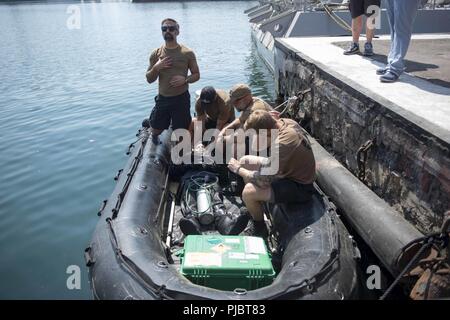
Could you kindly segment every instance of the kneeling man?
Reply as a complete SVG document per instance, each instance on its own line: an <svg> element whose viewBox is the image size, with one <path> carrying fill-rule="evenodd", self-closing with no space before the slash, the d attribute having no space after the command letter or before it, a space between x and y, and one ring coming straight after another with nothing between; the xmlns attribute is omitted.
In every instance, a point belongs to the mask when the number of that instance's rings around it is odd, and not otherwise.
<svg viewBox="0 0 450 320"><path fill-rule="evenodd" d="M290 119L274 119L268 111L256 110L249 117L244 126L244 130L253 129L257 132L257 139L253 138L253 147L257 144L261 145L261 140L266 140L266 148L270 147L272 153L270 157L244 156L239 160L231 159L228 166L231 171L241 176L246 183L242 194L242 198L253 220L253 229L250 233L255 236L267 237L267 231L264 221L262 206L263 202L281 203L304 202L310 200L314 189L313 184L315 177L315 159L309 142L298 123ZM275 174L264 174L264 169L274 165L274 157L278 157L278 169ZM275 132L277 133L275 138L270 137Z"/></svg>

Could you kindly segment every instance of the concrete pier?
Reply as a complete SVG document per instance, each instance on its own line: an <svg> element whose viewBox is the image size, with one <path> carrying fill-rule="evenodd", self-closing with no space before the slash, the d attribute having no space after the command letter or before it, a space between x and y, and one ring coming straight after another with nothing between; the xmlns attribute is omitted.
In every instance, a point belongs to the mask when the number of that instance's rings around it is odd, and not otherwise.
<svg viewBox="0 0 450 320"><path fill-rule="evenodd" d="M297 110L287 110L289 116L301 122L321 144L352 172L362 178L367 185L421 231L425 233L438 230L442 223L444 212L450 208L450 83L449 79L450 61L448 57L450 50L450 34L414 35L411 48L406 58L410 73L403 74L398 82L388 84L380 82L375 70L381 66L388 47L389 36L381 36L374 44L377 55L371 58L343 55L343 46L350 41L351 37L275 38L275 49L274 74L279 95L284 97L291 96L300 91L309 90Z"/></svg>

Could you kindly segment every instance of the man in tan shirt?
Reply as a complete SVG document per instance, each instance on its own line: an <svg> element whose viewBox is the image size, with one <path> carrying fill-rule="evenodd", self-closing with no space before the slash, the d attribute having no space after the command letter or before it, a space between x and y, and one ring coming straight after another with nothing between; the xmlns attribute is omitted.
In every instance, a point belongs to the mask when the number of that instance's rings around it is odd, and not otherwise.
<svg viewBox="0 0 450 320"><path fill-rule="evenodd" d="M162 21L161 28L165 44L153 51L150 56L150 61L146 76L148 83L152 83L158 79L158 94L155 98L155 105L150 116L150 121L152 136L152 141L156 143L158 140L158 135L164 130L168 128L171 123L174 130L180 128L188 129L191 123L190 104L190 95L188 89L188 84L198 81L200 77L199 70L194 52L185 46L177 42L177 37L179 34L179 25L175 20L168 18ZM188 71L192 72L188 77Z"/></svg>
<svg viewBox="0 0 450 320"><path fill-rule="evenodd" d="M228 166L231 171L241 176L246 183L242 194L242 198L253 220L253 235L267 237L267 230L263 219L262 202L284 203L308 201L314 191L313 184L315 177L315 159L309 142L298 123L290 119L274 119L269 112L262 110L256 110L249 117L245 125L245 130L255 129L258 137L252 141L261 143L262 134L266 135L267 147L271 147L272 154L270 158L251 156L242 157L239 161L235 159L231 159ZM263 173L262 168L268 168L278 155L278 169L276 174L268 175ZM278 134L274 140L274 145L271 145L271 132L273 128ZM278 148L278 152L273 151Z"/></svg>
<svg viewBox="0 0 450 320"><path fill-rule="evenodd" d="M228 129L234 129L243 128L245 122L248 118L251 113L256 110L260 110L273 111L272 107L267 103L261 99L253 96L251 90L247 85L243 84L236 84L230 91L230 99L231 103L241 115L237 118L228 125L221 130L221 135L225 137L226 131Z"/></svg>
<svg viewBox="0 0 450 320"><path fill-rule="evenodd" d="M251 113L257 110L264 110L274 112L271 106L263 100L253 96L250 88L245 84L236 84L230 91L230 99L231 103L240 114L240 116L222 129L217 138L217 143L229 143L231 139L235 139L235 149L234 153L237 155L238 142L236 134L237 133L227 134L228 129L236 130L240 128L243 128L246 121ZM246 138L245 146L246 154L248 154L248 139ZM218 150L223 150L223 148L218 148Z"/></svg>
<svg viewBox="0 0 450 320"><path fill-rule="evenodd" d="M197 117L193 118L193 122L199 120L202 124L202 134L205 129L212 129L217 128L218 130L222 130L226 124L232 122L235 118L234 108L231 104L230 97L226 91L219 89L215 89L211 86L202 88L200 96L195 103L195 109Z"/></svg>

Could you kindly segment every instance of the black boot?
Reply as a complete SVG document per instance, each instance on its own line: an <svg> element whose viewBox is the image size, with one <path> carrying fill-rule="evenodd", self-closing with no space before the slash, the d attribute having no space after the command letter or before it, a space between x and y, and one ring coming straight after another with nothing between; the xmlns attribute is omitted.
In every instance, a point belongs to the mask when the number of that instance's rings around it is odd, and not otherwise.
<svg viewBox="0 0 450 320"><path fill-rule="evenodd" d="M216 213L215 220L216 229L218 230L220 234L225 235L237 235L241 233L247 226L249 219L249 214L240 214L237 218L233 218L228 214L219 209Z"/></svg>
<svg viewBox="0 0 450 320"><path fill-rule="evenodd" d="M156 145L160 144L159 136L157 135L155 135L151 134L151 139L152 143Z"/></svg>
<svg viewBox="0 0 450 320"><path fill-rule="evenodd" d="M268 236L268 231L265 223L264 220L260 221L255 221L253 219L250 227L246 232L249 236L260 237L264 239L266 239Z"/></svg>
<svg viewBox="0 0 450 320"><path fill-rule="evenodd" d="M196 217L191 216L187 218L185 217L181 218L179 222L179 226L184 235L200 235L201 233L200 228L200 224Z"/></svg>

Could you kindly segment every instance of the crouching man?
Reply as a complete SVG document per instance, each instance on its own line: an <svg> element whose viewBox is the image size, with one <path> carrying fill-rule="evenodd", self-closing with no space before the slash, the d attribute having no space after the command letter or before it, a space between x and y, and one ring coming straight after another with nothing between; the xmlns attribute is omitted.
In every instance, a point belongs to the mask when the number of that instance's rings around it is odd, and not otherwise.
<svg viewBox="0 0 450 320"><path fill-rule="evenodd" d="M243 145L246 154L248 154L249 147L247 138L243 143L239 142L237 138L240 133L239 129L243 129L246 122L251 113L257 110L264 110L273 112L275 116L279 112L274 111L270 105L260 98L254 97L249 86L245 84L236 84L230 91L230 102L240 114L238 118L234 119L231 123L225 126L220 132L216 141L219 153L229 146L234 146L233 154L235 159L241 157L237 152L239 143ZM228 162L230 158L226 158L226 162ZM222 143L224 147L220 147Z"/></svg>
<svg viewBox="0 0 450 320"><path fill-rule="evenodd" d="M242 198L253 220L253 224L249 234L265 238L268 234L265 224L262 207L262 202L281 203L305 202L311 199L315 177L315 159L310 144L298 123L289 119L274 119L268 111L256 110L249 117L244 126L244 130L253 129L257 132L257 139L253 139L253 149L265 139L265 148L271 148L272 153L270 157L244 156L239 161L233 158L229 161L228 168L233 172L241 176L246 184L243 190ZM273 164L274 157L278 157L278 169L275 174L264 174L265 169ZM277 131L277 135L273 140L270 136Z"/></svg>
<svg viewBox="0 0 450 320"><path fill-rule="evenodd" d="M195 133L195 129L202 133L198 134L198 138L202 139L205 130L210 129L217 129L220 131L228 124L235 120L235 116L234 109L231 103L230 97L226 91L209 86L202 88L200 96L195 103L195 109L197 117L193 119L189 129L195 146L196 146L203 141L194 141Z"/></svg>

